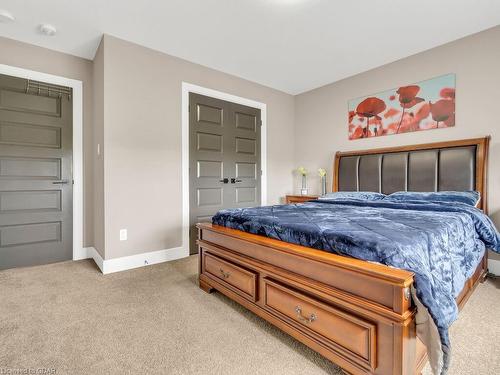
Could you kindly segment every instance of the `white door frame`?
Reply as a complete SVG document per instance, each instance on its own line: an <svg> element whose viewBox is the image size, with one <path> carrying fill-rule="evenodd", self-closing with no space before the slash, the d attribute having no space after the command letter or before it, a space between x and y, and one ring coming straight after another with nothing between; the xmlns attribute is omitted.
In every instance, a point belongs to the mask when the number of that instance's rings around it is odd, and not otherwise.
<svg viewBox="0 0 500 375"><path fill-rule="evenodd" d="M72 88L73 106L73 178L74 182L73 189L73 260L87 258L86 251L83 246L83 88L82 81L67 78L12 66L0 64L0 74L8 75L20 78L29 79Z"/></svg>
<svg viewBox="0 0 500 375"><path fill-rule="evenodd" d="M261 131L261 168L262 172L261 179L261 205L267 205L267 108L267 104L226 93L186 82L182 82L182 196L183 218L182 248L185 252L185 256L189 256L189 219L190 215L189 200L189 93L194 93L259 109L261 110L261 118L262 122Z"/></svg>

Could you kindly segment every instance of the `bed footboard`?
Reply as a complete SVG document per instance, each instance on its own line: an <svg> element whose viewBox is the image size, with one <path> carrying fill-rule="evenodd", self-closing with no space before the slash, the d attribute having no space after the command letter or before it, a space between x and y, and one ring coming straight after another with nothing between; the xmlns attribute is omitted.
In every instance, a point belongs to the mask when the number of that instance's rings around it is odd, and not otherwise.
<svg viewBox="0 0 500 375"><path fill-rule="evenodd" d="M215 290L221 292L340 366L346 372L352 374L413 374L420 371L425 363L425 347L416 339L414 317L415 310L411 303L409 288L414 280L412 273L316 250L209 224L199 224L199 277L200 287L208 292Z"/></svg>
<svg viewBox="0 0 500 375"><path fill-rule="evenodd" d="M427 361L426 348L416 336L415 321L415 310L410 297L410 287L413 282L413 273L406 271L313 249L210 224L198 224L199 274L199 286L207 292L219 291L292 336L341 367L344 372L351 374L420 374ZM460 309L487 272L487 253L475 273L467 282L457 301Z"/></svg>

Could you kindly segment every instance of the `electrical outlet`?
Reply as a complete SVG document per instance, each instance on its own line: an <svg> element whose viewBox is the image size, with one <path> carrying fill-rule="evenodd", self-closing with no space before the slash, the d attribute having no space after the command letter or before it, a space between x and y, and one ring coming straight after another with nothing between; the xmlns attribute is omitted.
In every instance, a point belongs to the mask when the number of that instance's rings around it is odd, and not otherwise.
<svg viewBox="0 0 500 375"><path fill-rule="evenodd" d="M127 229L121 229L120 232L120 241L126 241L128 236L127 233Z"/></svg>

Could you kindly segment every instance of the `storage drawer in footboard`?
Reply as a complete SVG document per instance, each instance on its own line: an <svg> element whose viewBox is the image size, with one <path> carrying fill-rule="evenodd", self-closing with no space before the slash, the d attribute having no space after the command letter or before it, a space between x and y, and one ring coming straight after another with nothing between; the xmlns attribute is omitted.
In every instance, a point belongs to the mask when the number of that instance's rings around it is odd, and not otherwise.
<svg viewBox="0 0 500 375"><path fill-rule="evenodd" d="M368 370L374 370L376 366L376 325L370 322L334 307L270 279L264 278L264 284L265 296L264 301L265 307L283 319L324 344L345 358Z"/></svg>
<svg viewBox="0 0 500 375"><path fill-rule="evenodd" d="M209 253L203 251L202 273L208 277L236 293L252 301L256 301L257 293L257 288L258 274L255 272L244 267Z"/></svg>

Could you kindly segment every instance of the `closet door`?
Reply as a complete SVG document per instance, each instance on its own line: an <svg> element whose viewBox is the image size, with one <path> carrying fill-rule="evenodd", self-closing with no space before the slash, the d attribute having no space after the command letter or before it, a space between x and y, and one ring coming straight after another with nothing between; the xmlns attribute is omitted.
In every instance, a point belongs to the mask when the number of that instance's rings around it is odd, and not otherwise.
<svg viewBox="0 0 500 375"><path fill-rule="evenodd" d="M72 259L72 103L71 96L45 90L29 90L27 80L8 76L0 75L0 269L41 264Z"/></svg>
<svg viewBox="0 0 500 375"><path fill-rule="evenodd" d="M190 210L190 254L197 253L195 242L197 237L195 223L211 221L212 216L221 209L255 206L260 205L261 199L261 162L260 158L261 120L260 110L221 100L196 94L190 94Z"/></svg>

